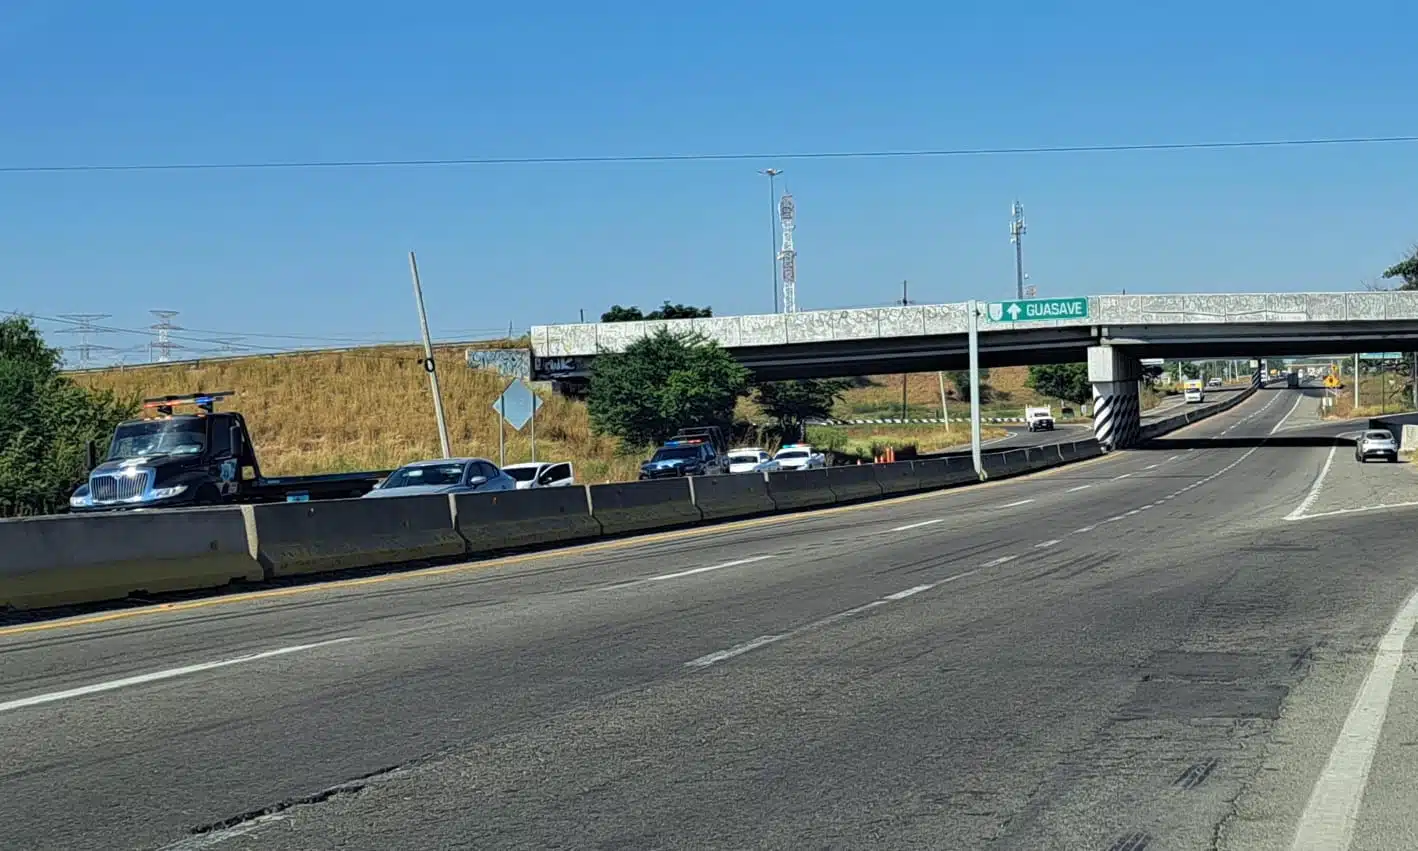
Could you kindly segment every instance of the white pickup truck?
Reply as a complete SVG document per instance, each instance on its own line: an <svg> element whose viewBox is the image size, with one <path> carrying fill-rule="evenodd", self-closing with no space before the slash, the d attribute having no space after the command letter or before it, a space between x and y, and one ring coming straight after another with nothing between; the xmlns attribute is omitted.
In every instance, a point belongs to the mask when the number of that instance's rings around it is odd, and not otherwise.
<svg viewBox="0 0 1418 851"><path fill-rule="evenodd" d="M1029 431L1047 430L1052 431L1055 427L1055 421L1050 407L1025 407L1025 421Z"/></svg>

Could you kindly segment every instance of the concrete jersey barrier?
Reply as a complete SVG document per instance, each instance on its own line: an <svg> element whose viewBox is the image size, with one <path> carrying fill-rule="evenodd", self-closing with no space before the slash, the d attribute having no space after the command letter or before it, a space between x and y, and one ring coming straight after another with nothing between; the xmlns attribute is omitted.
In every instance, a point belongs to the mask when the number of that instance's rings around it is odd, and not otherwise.
<svg viewBox="0 0 1418 851"><path fill-rule="evenodd" d="M563 543L596 538L602 535L601 524L592 516L589 489L585 485L487 493L459 494L452 499L456 530L466 543L468 553L481 553L551 543Z"/></svg>
<svg viewBox="0 0 1418 851"><path fill-rule="evenodd" d="M251 552L241 508L225 508L42 517L0 521L0 606L23 610L122 599L134 594L196 590L220 587L235 580L260 581L264 572Z"/></svg>
<svg viewBox="0 0 1418 851"><path fill-rule="evenodd" d="M973 460L966 456L913 461L913 473L919 482L921 490L930 490L978 482L978 476L973 466Z"/></svg>
<svg viewBox="0 0 1418 851"><path fill-rule="evenodd" d="M676 478L621 484L602 484L589 486L592 514L606 535L667 528L699 522L702 518L701 512L694 504L688 478Z"/></svg>
<svg viewBox="0 0 1418 851"><path fill-rule="evenodd" d="M857 465L827 468L827 482L837 502L846 502L878 498L883 495L883 488L878 484L874 465Z"/></svg>
<svg viewBox="0 0 1418 851"><path fill-rule="evenodd" d="M466 553L466 543L454 525L451 495L419 495L374 499L354 499L244 506L259 557L270 577L295 576L454 556Z"/></svg>
<svg viewBox="0 0 1418 851"><path fill-rule="evenodd" d="M769 492L779 510L797 510L830 505L836 503L836 497L828 482L828 468L805 470L770 472L767 476Z"/></svg>
<svg viewBox="0 0 1418 851"><path fill-rule="evenodd" d="M894 494L915 492L921 488L921 479L917 474L917 462L907 461L872 465L877 484L883 494L889 495Z"/></svg>
<svg viewBox="0 0 1418 851"><path fill-rule="evenodd" d="M751 472L729 475L694 477L690 480L693 500L705 520L730 519L772 513L778 508L769 491L766 472Z"/></svg>

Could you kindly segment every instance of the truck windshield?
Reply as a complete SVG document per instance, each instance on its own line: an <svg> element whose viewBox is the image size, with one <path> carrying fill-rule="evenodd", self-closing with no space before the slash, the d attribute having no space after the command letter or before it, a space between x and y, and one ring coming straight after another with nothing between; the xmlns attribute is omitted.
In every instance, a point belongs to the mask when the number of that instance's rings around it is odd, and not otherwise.
<svg viewBox="0 0 1418 851"><path fill-rule="evenodd" d="M528 467L504 467L502 471L515 480L521 482L528 482L534 480L539 468L530 466Z"/></svg>
<svg viewBox="0 0 1418 851"><path fill-rule="evenodd" d="M651 460L655 462L670 460L680 460L693 459L699 456L699 449L695 446L682 446L680 447L664 447L657 450Z"/></svg>
<svg viewBox="0 0 1418 851"><path fill-rule="evenodd" d="M107 460L118 460L170 454L199 454L205 447L205 420L193 417L123 423L117 427L107 456Z"/></svg>

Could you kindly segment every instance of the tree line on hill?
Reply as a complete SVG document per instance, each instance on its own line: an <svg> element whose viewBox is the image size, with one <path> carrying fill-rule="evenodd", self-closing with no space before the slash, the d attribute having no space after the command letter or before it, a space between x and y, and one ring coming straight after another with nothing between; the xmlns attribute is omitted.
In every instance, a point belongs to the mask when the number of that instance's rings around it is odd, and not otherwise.
<svg viewBox="0 0 1418 851"><path fill-rule="evenodd" d="M80 386L60 373L62 352L46 345L38 330L24 317L0 319L0 518L55 513L67 507L69 494L86 476L90 443L103 450L115 425L135 413L138 401L121 399L109 392L95 392Z"/></svg>

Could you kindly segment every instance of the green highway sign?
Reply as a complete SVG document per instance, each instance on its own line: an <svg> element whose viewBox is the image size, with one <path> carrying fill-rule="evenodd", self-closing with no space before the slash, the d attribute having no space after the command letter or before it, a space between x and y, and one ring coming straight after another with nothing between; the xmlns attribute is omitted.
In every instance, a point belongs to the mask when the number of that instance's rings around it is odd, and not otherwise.
<svg viewBox="0 0 1418 851"><path fill-rule="evenodd" d="M1361 353L1361 359L1366 360L1402 360L1403 354L1396 352L1389 352L1387 353Z"/></svg>
<svg viewBox="0 0 1418 851"><path fill-rule="evenodd" d="M1088 317L1088 301L1086 297L1066 298L1019 300L988 304L988 318L995 322L1040 321L1083 319Z"/></svg>

